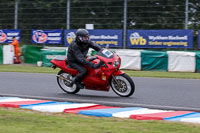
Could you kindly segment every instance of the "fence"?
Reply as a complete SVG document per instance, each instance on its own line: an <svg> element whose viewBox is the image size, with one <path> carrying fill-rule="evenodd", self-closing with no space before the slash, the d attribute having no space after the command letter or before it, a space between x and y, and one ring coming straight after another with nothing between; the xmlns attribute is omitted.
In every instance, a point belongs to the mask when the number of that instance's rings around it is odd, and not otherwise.
<svg viewBox="0 0 200 133"><path fill-rule="evenodd" d="M200 5L198 0L131 0L87 0L58 0L60 1L52 0L42 0L38 1L32 0L16 0L14 1L0 0L0 10L1 14L0 21L0 29L21 29L21 44L31 44L31 29L76 29L81 27L85 27L85 24L94 24L95 29L124 29L124 47L126 43L126 31L129 29L193 29L195 32L194 49L197 49L197 31L200 27L199 26L200 21L199 13Z"/></svg>

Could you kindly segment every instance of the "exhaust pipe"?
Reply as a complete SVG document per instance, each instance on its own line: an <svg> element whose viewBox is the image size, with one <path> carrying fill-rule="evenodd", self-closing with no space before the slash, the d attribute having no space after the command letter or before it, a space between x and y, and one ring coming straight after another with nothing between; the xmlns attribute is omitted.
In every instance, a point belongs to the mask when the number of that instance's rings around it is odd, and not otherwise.
<svg viewBox="0 0 200 133"><path fill-rule="evenodd" d="M62 80L68 81L68 82L70 81L61 75L56 75L56 77L60 78Z"/></svg>

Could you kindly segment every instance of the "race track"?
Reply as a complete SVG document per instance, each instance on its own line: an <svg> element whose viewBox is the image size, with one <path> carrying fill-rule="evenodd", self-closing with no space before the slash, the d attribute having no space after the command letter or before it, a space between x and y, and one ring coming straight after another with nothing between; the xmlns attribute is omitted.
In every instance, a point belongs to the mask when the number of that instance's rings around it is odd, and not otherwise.
<svg viewBox="0 0 200 133"><path fill-rule="evenodd" d="M134 106L138 106L143 107L164 109L183 110L187 110L200 111L200 80L192 79L179 79L157 78L147 78L133 77L136 87L135 93L130 97L126 98L117 96L111 89L109 92L94 91L88 90L82 90L78 93L74 95L65 93L61 90L57 84L55 74L42 74L26 73L4 72L0 72L0 96L14 96L34 98L54 100L65 101L83 102L94 103L116 106L127 106L125 107Z"/></svg>

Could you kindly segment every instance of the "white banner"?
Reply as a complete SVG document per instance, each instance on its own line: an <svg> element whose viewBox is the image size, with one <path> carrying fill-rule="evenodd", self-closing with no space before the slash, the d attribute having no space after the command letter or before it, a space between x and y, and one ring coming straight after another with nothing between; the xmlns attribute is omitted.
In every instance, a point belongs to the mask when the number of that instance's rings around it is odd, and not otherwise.
<svg viewBox="0 0 200 133"><path fill-rule="evenodd" d="M120 69L126 69L137 70L141 70L141 50L129 50L125 49L127 50L116 50L116 53L120 56L121 60L121 65Z"/></svg>
<svg viewBox="0 0 200 133"><path fill-rule="evenodd" d="M13 63L14 53L14 47L11 45L4 45L3 48L3 64L13 64L14 62Z"/></svg>
<svg viewBox="0 0 200 133"><path fill-rule="evenodd" d="M195 72L196 64L195 57L195 53L193 52L187 52L173 51L169 51L167 52L168 54L168 71L174 72L172 71L187 72Z"/></svg>

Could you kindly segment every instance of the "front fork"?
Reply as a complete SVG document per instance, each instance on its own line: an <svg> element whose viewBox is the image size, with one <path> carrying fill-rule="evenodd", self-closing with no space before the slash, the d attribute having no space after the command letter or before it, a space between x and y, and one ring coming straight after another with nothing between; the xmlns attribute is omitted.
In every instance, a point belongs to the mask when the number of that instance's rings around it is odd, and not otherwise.
<svg viewBox="0 0 200 133"><path fill-rule="evenodd" d="M112 78L114 81L116 85L117 83L117 86L120 86L120 84L117 80L113 74L112 73Z"/></svg>
<svg viewBox="0 0 200 133"><path fill-rule="evenodd" d="M120 84L115 77L115 76L124 74L124 72L118 69L118 70L115 71L112 75L112 77L115 83L119 86L120 86Z"/></svg>

